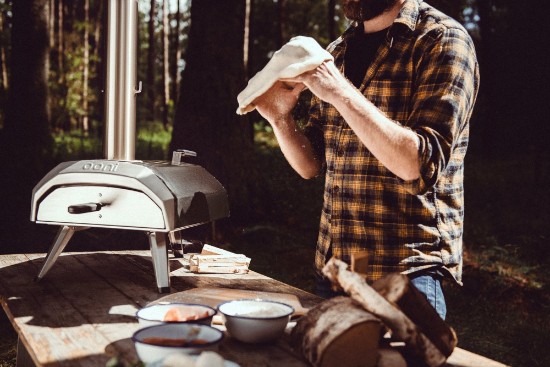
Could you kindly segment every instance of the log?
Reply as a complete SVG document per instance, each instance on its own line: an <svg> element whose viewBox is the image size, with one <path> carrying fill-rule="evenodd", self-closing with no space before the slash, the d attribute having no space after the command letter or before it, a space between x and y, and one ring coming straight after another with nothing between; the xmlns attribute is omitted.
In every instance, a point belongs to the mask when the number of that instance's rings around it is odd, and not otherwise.
<svg viewBox="0 0 550 367"><path fill-rule="evenodd" d="M446 360L445 356L419 329L406 315L382 296L370 286L366 282L361 276L348 270L348 265L342 261L332 257L327 263L323 269L323 273L334 285L338 285L348 294L368 311L379 317L384 324L390 329L394 338L405 343L405 347L406 357L411 361L413 365L421 366L438 367L444 364Z"/></svg>
<svg viewBox="0 0 550 367"><path fill-rule="evenodd" d="M424 294L417 289L406 275L395 273L383 277L379 279L372 284L372 288L393 304L397 305L400 310L405 313L424 335L430 339L435 345L446 357L450 356L457 344L457 337L455 331L441 318L437 312L429 302Z"/></svg>
<svg viewBox="0 0 550 367"><path fill-rule="evenodd" d="M380 320L366 310L360 305L349 297L339 296L324 301L310 309L308 313L299 319L291 334L291 344L296 351L307 359L313 366L328 367L376 367L378 358L378 347L381 336L382 326Z"/></svg>
<svg viewBox="0 0 550 367"><path fill-rule="evenodd" d="M379 354L378 363L376 367L407 367L408 365L406 361L402 355L397 349L392 347L388 345L379 349Z"/></svg>

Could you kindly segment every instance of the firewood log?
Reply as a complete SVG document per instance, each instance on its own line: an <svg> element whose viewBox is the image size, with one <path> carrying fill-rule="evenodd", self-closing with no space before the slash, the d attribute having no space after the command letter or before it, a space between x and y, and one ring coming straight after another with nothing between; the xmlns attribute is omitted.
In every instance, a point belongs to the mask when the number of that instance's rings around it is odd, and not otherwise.
<svg viewBox="0 0 550 367"><path fill-rule="evenodd" d="M378 344L381 338L381 321L366 310L360 305L349 297L339 296L322 302L309 310L307 314L299 318L291 334L291 343L298 353L304 356L313 366L328 367L376 367L378 358Z"/></svg>
<svg viewBox="0 0 550 367"><path fill-rule="evenodd" d="M397 305L401 311L405 313L424 335L429 338L442 353L447 357L452 353L457 344L457 337L455 331L441 318L437 312L431 305L424 294L417 289L406 275L395 273L383 277L374 282L372 286L375 290L390 302Z"/></svg>
<svg viewBox="0 0 550 367"><path fill-rule="evenodd" d="M405 352L412 365L421 366L437 367L443 365L446 360L445 356L419 329L405 314L392 304L366 283L366 281L359 275L347 270L348 265L342 261L332 257L327 263L323 269L323 273L334 285L338 285L355 300L362 305L365 309L381 319L384 324L392 331L392 335L395 339L405 342Z"/></svg>
<svg viewBox="0 0 550 367"><path fill-rule="evenodd" d="M405 359L401 353L396 349L388 345L379 349L379 356L378 363L376 367L407 367L408 365Z"/></svg>

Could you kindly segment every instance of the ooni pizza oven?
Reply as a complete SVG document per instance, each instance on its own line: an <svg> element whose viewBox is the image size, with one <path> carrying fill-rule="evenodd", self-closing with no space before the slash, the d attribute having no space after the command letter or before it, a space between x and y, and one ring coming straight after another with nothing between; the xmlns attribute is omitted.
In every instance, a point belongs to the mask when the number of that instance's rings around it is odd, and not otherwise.
<svg viewBox="0 0 550 367"><path fill-rule="evenodd" d="M75 231L95 227L126 229L144 231L149 239L156 280L159 292L167 292L170 288L167 245L169 235L181 230L229 216L227 193L220 183L202 167L181 161L186 156L195 156L194 152L180 150L173 152L172 161L135 161L135 95L141 91L136 89L137 0L108 0L108 16L107 65L105 99L105 134L104 149L105 159L74 161L61 163L46 175L32 190L31 221L61 226L38 277L40 279L45 276L67 244Z"/></svg>

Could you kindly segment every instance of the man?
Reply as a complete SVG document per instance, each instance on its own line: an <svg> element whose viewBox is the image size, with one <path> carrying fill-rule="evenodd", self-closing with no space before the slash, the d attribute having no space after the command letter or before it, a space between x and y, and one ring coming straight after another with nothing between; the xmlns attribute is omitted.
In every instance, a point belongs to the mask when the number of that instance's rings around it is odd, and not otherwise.
<svg viewBox="0 0 550 367"><path fill-rule="evenodd" d="M346 32L328 48L335 59L291 80L280 80L266 93L254 101L256 108L272 125L281 149L291 166L304 178L311 178L325 172L325 191L315 263L319 272L331 255L350 263L353 254L367 251L368 257L367 280L371 282L390 272L401 272L409 275L415 285L425 294L441 316L445 319L446 307L441 288L441 277L447 277L461 284L462 262L463 209L464 204L463 187L464 158L468 142L469 122L479 84L478 66L472 40L460 24L420 0L342 0L345 15L354 22ZM304 85L313 93L309 121L302 132L292 118L292 110ZM326 280L320 283L320 291L326 290Z"/></svg>

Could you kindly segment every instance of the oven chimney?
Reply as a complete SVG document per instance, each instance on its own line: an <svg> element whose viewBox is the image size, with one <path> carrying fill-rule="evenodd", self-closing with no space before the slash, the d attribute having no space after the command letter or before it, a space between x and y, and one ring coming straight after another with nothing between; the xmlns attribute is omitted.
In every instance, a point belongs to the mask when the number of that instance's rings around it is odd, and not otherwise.
<svg viewBox="0 0 550 367"><path fill-rule="evenodd" d="M136 93L141 92L141 85L136 91L137 65L137 24L138 0L108 0L107 23L106 70L104 128L104 158L111 160L135 160L136 112L135 103Z"/></svg>

